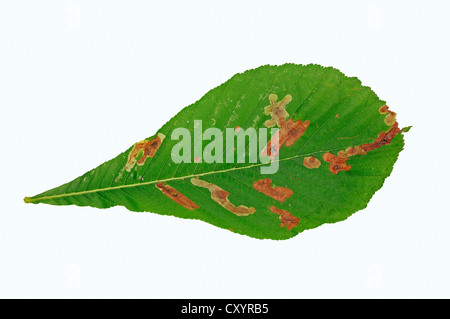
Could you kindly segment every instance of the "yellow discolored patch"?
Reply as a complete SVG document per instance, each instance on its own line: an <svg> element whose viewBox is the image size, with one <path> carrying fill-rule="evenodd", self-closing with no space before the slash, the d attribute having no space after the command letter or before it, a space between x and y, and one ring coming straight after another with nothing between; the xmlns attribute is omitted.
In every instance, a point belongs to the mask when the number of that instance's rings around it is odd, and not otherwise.
<svg viewBox="0 0 450 319"><path fill-rule="evenodd" d="M321 163L318 159L312 156L308 157L305 157L304 160L304 166L310 169L315 169L319 167L320 167Z"/></svg>
<svg viewBox="0 0 450 319"><path fill-rule="evenodd" d="M229 211L239 216L247 216L252 214L256 211L254 207L249 208L245 206L241 205L242 206L237 207L231 203L228 199L229 193L218 186L214 184L201 180L197 178L191 178L191 183L196 186L207 188L211 193L211 198L216 202Z"/></svg>
<svg viewBox="0 0 450 319"><path fill-rule="evenodd" d="M259 180L253 183L253 188L258 191L278 201L283 202L288 198L292 196L293 195L293 191L291 189L283 187L271 187L270 185L272 181L268 178L261 180Z"/></svg>
<svg viewBox="0 0 450 319"><path fill-rule="evenodd" d="M289 212L284 210L279 209L274 206L270 206L269 210L273 213L280 215L279 220L280 218L281 222L280 227L285 227L285 225L288 230L291 230L299 224L299 218L294 216Z"/></svg>
<svg viewBox="0 0 450 319"><path fill-rule="evenodd" d="M396 118L397 114L394 112L389 110L389 108L387 105L383 105L385 106L380 107L379 112L382 114L387 114L384 120L385 124L389 126L391 126L395 124L396 122Z"/></svg>
<svg viewBox="0 0 450 319"><path fill-rule="evenodd" d="M148 157L154 157L157 151L161 145L165 137L165 134L158 133L156 137L150 140L144 140L135 144L133 148L130 152L128 156L128 160L125 166L125 171L130 172L133 167L137 164L138 166L142 166L145 162ZM142 151L143 155L137 161L137 158Z"/></svg>
<svg viewBox="0 0 450 319"><path fill-rule="evenodd" d="M348 147L345 151L343 150L339 151L337 155L342 158L347 158L356 155L365 155L366 153L362 148L360 145L353 147Z"/></svg>
<svg viewBox="0 0 450 319"><path fill-rule="evenodd" d="M270 94L269 97L270 105L265 107L264 111L265 115L271 115L272 119L266 121L265 124L266 127L273 127L276 125L281 128L283 122L289 115L285 109L287 104L292 101L292 96L288 94L279 102L277 102L278 96L275 94Z"/></svg>
<svg viewBox="0 0 450 319"><path fill-rule="evenodd" d="M396 113L392 112L393 113L390 113L386 116L384 121L386 125L391 126L396 122Z"/></svg>
<svg viewBox="0 0 450 319"><path fill-rule="evenodd" d="M193 210L199 208L199 206L184 195L172 187L161 182L160 182L155 185L155 186L165 195L180 205L190 210Z"/></svg>

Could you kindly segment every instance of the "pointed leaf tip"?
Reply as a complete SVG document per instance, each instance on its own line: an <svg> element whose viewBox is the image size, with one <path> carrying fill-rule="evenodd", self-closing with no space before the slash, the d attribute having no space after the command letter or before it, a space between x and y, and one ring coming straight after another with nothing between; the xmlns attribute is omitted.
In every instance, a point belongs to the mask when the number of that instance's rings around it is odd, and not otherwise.
<svg viewBox="0 0 450 319"><path fill-rule="evenodd" d="M404 128L403 127L402 132L409 132L412 127L413 126L408 126Z"/></svg>

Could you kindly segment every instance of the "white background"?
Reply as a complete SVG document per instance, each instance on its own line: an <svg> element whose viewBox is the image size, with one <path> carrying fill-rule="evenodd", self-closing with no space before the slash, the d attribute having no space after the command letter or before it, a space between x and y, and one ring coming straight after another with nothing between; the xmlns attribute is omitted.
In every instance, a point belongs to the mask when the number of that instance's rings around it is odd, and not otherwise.
<svg viewBox="0 0 450 319"><path fill-rule="evenodd" d="M0 105L1 109L0 240L0 297L45 298L450 298L449 136L450 1L64 1L53 1L2 1L0 7ZM383 188L375 194L368 207L342 222L307 231L287 241L256 240L220 229L203 222L129 211L121 206L105 210L72 206L26 205L23 198L62 184L114 157L136 142L151 135L183 107L192 103L236 73L265 64L281 64L287 62L333 66L350 76L357 76L397 112L400 126L414 126L406 136L406 146Z"/></svg>

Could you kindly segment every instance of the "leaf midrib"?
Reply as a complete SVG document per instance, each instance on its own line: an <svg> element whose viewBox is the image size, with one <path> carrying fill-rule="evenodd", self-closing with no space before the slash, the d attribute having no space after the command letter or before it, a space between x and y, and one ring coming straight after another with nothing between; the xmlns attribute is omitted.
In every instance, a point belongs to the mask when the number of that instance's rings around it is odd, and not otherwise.
<svg viewBox="0 0 450 319"><path fill-rule="evenodd" d="M188 178L217 174L233 171L242 170L265 165L269 165L269 163L258 163L247 166L235 167L227 169L207 172L182 176L168 178L138 183L131 184L127 184L116 186L112 186L104 188L100 188L75 192L59 194L44 196L25 197L24 200L27 203L33 203L33 202L46 200L58 198L75 196L108 191L120 189L137 187L155 184L161 182L166 182L176 180L180 180ZM281 159L270 161L273 162L279 162L305 156L311 156L318 153L326 152L330 152L342 149L340 147L335 149L318 151L306 154L299 154L289 157Z"/></svg>

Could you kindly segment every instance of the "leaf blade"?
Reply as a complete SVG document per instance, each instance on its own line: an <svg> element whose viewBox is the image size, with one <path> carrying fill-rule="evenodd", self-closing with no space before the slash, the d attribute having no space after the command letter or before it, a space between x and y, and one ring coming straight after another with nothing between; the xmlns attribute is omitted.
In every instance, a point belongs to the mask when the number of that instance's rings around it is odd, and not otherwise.
<svg viewBox="0 0 450 319"><path fill-rule="evenodd" d="M402 134L397 134L390 144L353 158L348 158L353 167L347 172L341 172L333 177L328 170L328 164L321 159L326 152L334 152L374 141L378 134L388 128L378 110L384 103L369 88L362 86L358 79L346 77L338 70L315 65L301 66L288 64L280 66L265 66L238 74L220 86L210 91L197 102L185 108L163 126L151 139L162 133L166 138L154 156L146 159L144 165L134 167L129 171L123 170L133 147L109 161L68 183L35 196L26 198L25 202L86 206L105 208L121 205L132 211L147 211L187 218L201 219L219 227L257 238L285 239L325 223L340 221L366 206L373 194L383 185L404 145ZM176 165L170 161L170 152L175 142L169 139L171 132L178 127L184 127L193 132L193 119L202 119L208 128L217 125L222 131L227 127L261 128L270 117L264 114L263 109L268 103L268 95L276 92L280 99L290 93L293 101L286 106L286 110L294 120L309 120L311 124L306 130L303 136L290 147L283 147L279 159L280 171L271 178L276 185L292 189L295 195L284 203L280 203L252 189L253 181L267 177L259 173L259 168L265 164L231 163L216 164L194 163ZM189 178L200 178L211 184L218 185L229 193L229 202L236 206L255 207L257 213L243 217L235 215L213 200L208 190L201 190L189 183ZM164 182L200 206L193 214L163 194L155 185ZM298 226L288 229L276 223L282 217L270 211L271 205L289 212L301 221ZM316 169L308 169L302 164L305 156L315 156L322 164Z"/></svg>

